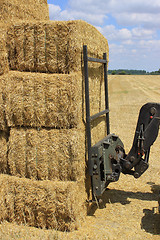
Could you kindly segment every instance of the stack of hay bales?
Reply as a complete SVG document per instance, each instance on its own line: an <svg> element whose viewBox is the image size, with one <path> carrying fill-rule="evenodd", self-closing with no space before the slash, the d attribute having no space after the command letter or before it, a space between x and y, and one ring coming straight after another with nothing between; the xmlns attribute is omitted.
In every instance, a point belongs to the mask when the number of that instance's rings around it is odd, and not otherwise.
<svg viewBox="0 0 160 240"><path fill-rule="evenodd" d="M86 192L85 185L86 177L85 173L86 155L85 110L83 55L83 44L88 45L89 56L102 58L104 52L108 52L108 45L107 41L95 28L83 21L75 21L61 22L51 21L43 22L37 21L33 23L29 21L25 22L12 23L7 29L5 37L6 41L5 45L8 57L7 65L10 72L4 71L0 78L0 125L1 137L0 141L1 149L0 159L1 173L6 173L0 176L1 187L0 190L0 220L14 221L32 226L50 228L55 228L61 230L72 230L77 228L81 220L86 213L85 206ZM91 114L94 114L104 109L104 95L103 66L96 63L90 63L89 68L90 95L91 107ZM96 143L106 135L105 118L102 117L92 123L92 144Z"/></svg>

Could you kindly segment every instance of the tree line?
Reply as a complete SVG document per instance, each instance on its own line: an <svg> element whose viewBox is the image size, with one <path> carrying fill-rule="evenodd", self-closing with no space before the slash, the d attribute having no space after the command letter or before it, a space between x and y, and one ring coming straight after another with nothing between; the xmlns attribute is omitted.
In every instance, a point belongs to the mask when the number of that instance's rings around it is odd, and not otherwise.
<svg viewBox="0 0 160 240"><path fill-rule="evenodd" d="M116 70L108 70L108 74L115 75L160 75L160 69L157 71L148 72L144 70L134 70L122 69L118 69Z"/></svg>

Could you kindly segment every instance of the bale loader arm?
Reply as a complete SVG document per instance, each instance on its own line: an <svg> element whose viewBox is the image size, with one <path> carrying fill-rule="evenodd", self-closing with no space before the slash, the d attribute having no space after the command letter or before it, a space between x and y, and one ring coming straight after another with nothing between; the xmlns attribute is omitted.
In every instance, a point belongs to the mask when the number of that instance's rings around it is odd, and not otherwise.
<svg viewBox="0 0 160 240"><path fill-rule="evenodd" d="M85 88L86 117L86 130L87 136L88 158L88 170L91 178L92 196L92 201L98 201L102 195L108 185L112 182L118 181L119 177L121 173L126 174L132 175L136 178L138 178L148 169L149 165L149 159L150 149L153 144L158 136L160 121L160 103L148 103L142 106L140 111L136 129L132 147L128 154L126 154L123 143L117 135L110 133L109 116L108 91L107 64L107 60L105 52L103 55L103 59L99 59L93 58L88 57L87 46L84 46L83 50L84 60ZM106 109L90 117L90 105L89 92L88 69L88 61L97 62L104 64L104 73L105 95L105 103ZM91 122L103 114L107 115L106 116L106 128L107 136L93 146L91 146ZM160 197L159 199L159 206L160 204Z"/></svg>

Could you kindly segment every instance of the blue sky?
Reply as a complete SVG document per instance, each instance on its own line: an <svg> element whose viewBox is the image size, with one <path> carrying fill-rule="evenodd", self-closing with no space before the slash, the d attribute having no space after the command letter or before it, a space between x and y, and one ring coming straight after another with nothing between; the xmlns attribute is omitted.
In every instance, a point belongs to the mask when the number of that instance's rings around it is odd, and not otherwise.
<svg viewBox="0 0 160 240"><path fill-rule="evenodd" d="M148 71L154 71L160 69L160 0L98 0L48 0L50 15L50 20L71 20L82 19L95 26L107 39L109 43L109 51L110 55L109 60L109 69L140 69Z"/></svg>

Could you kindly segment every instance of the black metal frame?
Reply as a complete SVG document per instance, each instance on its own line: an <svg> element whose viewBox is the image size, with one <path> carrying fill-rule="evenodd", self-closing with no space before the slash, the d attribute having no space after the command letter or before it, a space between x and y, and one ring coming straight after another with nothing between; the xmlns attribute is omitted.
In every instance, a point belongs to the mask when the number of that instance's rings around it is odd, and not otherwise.
<svg viewBox="0 0 160 240"><path fill-rule="evenodd" d="M105 114L106 114L106 125L107 135L110 134L109 114L109 110L108 91L108 85L107 66L107 54L105 53L103 53L103 59L94 58L88 57L87 47L85 44L83 47L83 54L84 66L85 84L85 94L86 112L86 132L87 136L88 154L88 163L89 173L91 177L93 173L92 169L91 154L91 147L92 149L91 142L91 122L101 116ZM100 63L104 65L104 75L105 93L105 109L102 111L98 113L91 116L90 113L90 107L89 88L88 69L88 64L89 60L91 62L95 62Z"/></svg>

